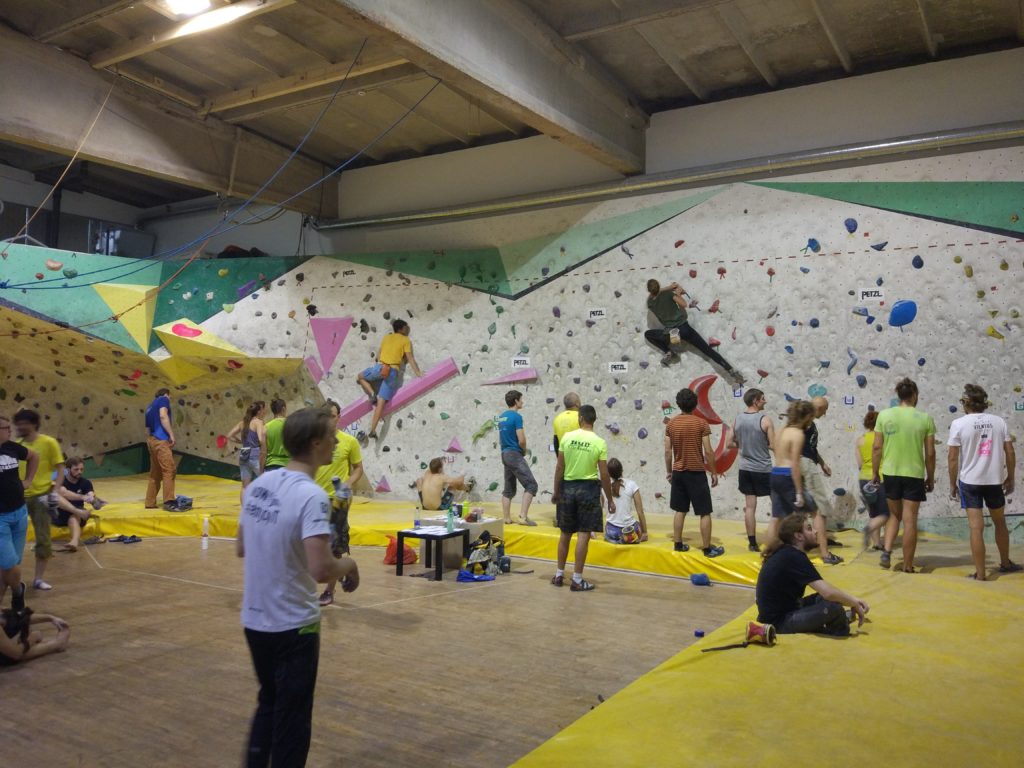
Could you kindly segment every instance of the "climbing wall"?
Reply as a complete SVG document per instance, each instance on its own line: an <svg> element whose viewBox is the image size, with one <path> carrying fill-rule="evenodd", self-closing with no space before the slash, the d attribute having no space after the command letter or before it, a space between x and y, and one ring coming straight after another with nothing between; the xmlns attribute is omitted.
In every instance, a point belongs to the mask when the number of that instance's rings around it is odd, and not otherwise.
<svg viewBox="0 0 1024 768"><path fill-rule="evenodd" d="M681 282L691 296L690 324L768 396L767 414L779 420L790 399L825 394L833 406L819 425L821 452L834 469L832 484L839 515L850 517L857 503L854 445L866 410L890 406L896 379L907 375L919 382L922 409L934 416L942 445L965 381L980 382L1016 434L1024 427L1021 362L1021 275L1024 268L1024 184L1013 171L1024 167L1024 149L1009 149L820 173L781 180L648 195L596 204L570 228L520 241L483 244L477 249L322 255L248 286L245 297L190 323L235 350L226 353L254 370L260 358L298 366L292 380L261 373L254 391L266 398L277 388L294 404L333 398L342 405L344 427L356 434L368 428L368 407L355 382L395 318L408 320L423 380L406 371L404 386L380 439L364 449L366 471L379 494L412 499L410 485L432 456L445 456L450 472L474 475L481 495L496 500L503 479L493 419L503 408L503 393L512 386L525 392L525 426L543 502L552 485L551 422L566 392L575 391L598 409L598 431L641 488L647 510L668 512L662 454L663 420L674 411L674 392L691 383L702 395L701 409L710 420L729 422L742 408L742 390L726 385L713 365L691 350L668 368L642 336L650 324L644 302L646 279ZM203 422L202 453L217 454L215 438L239 417L244 396L221 369L222 390L188 378L186 369L175 386ZM732 466L714 495L717 514L737 516L743 507ZM945 450L939 447L937 491L923 508L928 517L957 513L945 493ZM156 345L176 323L156 317ZM208 361L168 348L177 357L201 370ZM723 424L714 424L712 443L721 447ZM198 281L192 296L205 296L208 284ZM213 285L226 279L208 270L205 280Z"/></svg>

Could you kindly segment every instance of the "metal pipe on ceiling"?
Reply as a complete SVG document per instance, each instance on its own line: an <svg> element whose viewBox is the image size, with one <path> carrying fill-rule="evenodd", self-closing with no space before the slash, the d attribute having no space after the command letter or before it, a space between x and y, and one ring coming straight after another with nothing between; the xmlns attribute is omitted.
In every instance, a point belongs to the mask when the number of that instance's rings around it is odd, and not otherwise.
<svg viewBox="0 0 1024 768"><path fill-rule="evenodd" d="M862 164L866 161L894 161L929 155L1024 144L1024 120L925 134L919 134L875 142L844 145L633 177L623 181L578 187L450 207L395 214L345 219L325 224L313 224L318 231L326 231L432 223L526 211L543 207L589 202L714 184L767 178L780 175L789 175Z"/></svg>

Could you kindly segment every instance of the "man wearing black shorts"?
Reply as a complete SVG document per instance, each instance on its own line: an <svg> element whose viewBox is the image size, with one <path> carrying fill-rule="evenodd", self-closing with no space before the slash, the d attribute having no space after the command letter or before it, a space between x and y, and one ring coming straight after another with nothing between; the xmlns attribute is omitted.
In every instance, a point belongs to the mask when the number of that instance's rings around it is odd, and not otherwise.
<svg viewBox="0 0 1024 768"><path fill-rule="evenodd" d="M704 419L693 414L698 402L696 393L685 387L676 394L676 403L682 412L671 419L666 426L664 452L667 478L671 484L670 508L674 511L673 536L675 552L686 552L690 547L681 541L685 517L691 506L699 518L703 552L706 557L716 557L724 554L724 547L711 545L712 515L712 502L705 466L711 475L711 487L717 487L718 481L715 465L715 455L710 443L710 426Z"/></svg>
<svg viewBox="0 0 1024 768"><path fill-rule="evenodd" d="M745 411L737 415L732 427L732 438L729 448L739 448L739 489L745 498L744 518L749 550L758 551L756 536L756 507L758 497L767 497L771 494L770 482L773 465L771 453L774 449L774 429L771 419L762 413L767 402L763 391L752 387L744 393L744 402L747 406Z"/></svg>
<svg viewBox="0 0 1024 768"><path fill-rule="evenodd" d="M559 443L554 480L553 500L556 504L556 523L561 532L558 547L558 562L556 572L550 583L561 588L564 583L564 571L572 535L577 535L573 574L570 586L572 591L591 591L595 586L583 578L582 574L592 533L603 531L601 500L602 489L608 502L609 514L614 513L615 507L607 465L607 446L605 441L594 433L593 428L596 418L594 406L584 405L579 408L579 429L566 433Z"/></svg>

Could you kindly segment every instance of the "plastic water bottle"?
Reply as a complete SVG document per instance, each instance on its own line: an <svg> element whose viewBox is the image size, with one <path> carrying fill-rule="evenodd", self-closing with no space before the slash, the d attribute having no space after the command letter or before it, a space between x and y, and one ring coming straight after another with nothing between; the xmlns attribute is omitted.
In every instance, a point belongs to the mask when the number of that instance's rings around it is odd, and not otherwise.
<svg viewBox="0 0 1024 768"><path fill-rule="evenodd" d="M331 481L334 491L335 498L341 501L351 499L352 493L351 487L347 483L343 483L338 476L332 476Z"/></svg>
<svg viewBox="0 0 1024 768"><path fill-rule="evenodd" d="M204 516L202 520L201 541L201 550L208 550L209 544L209 516Z"/></svg>
<svg viewBox="0 0 1024 768"><path fill-rule="evenodd" d="M455 530L454 519L454 512L449 505L447 512L447 532L450 533Z"/></svg>
<svg viewBox="0 0 1024 768"><path fill-rule="evenodd" d="M421 507L417 503L414 514L414 519L413 528L418 529L421 525Z"/></svg>

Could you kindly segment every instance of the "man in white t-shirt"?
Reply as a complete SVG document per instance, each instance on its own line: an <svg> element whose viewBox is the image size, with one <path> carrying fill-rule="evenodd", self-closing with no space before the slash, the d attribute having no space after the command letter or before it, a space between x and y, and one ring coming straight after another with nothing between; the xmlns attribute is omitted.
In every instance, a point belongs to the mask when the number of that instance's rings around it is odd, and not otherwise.
<svg viewBox="0 0 1024 768"><path fill-rule="evenodd" d="M251 726L246 765L253 766L304 765L310 744L312 712L319 652L320 613L317 584L340 578L345 593L354 591L359 583L358 567L350 557L333 558L329 545L329 502L326 492L313 481L318 467L330 463L336 442L334 417L327 409L306 408L289 415L283 427L283 442L292 459L282 470L261 475L245 489L236 545L238 556L244 558L244 586L241 618L260 688L257 707Z"/></svg>
<svg viewBox="0 0 1024 768"><path fill-rule="evenodd" d="M1004 515L1005 496L1013 492L1015 481L1015 453L1006 423L1002 418L985 413L988 406L987 393L978 385L966 384L961 402L967 415L954 420L950 428L948 462L951 498L959 500L969 519L971 549L975 567L974 580L986 581L983 504L988 507L995 531L995 539L1001 559L999 569L1001 573L1021 571L1022 567L1009 560L1009 534Z"/></svg>

